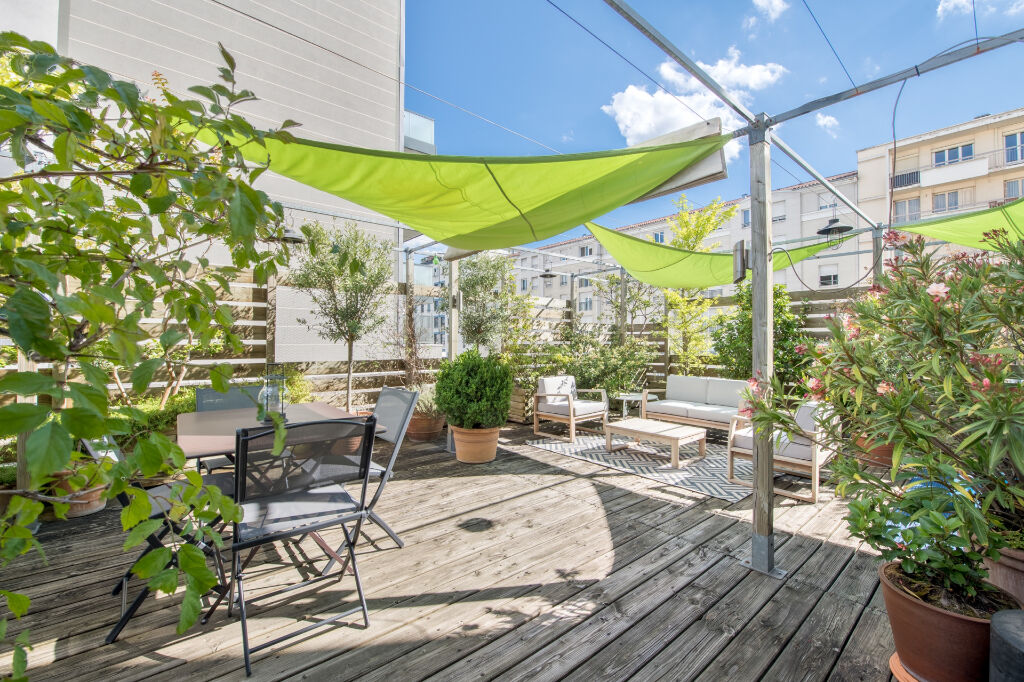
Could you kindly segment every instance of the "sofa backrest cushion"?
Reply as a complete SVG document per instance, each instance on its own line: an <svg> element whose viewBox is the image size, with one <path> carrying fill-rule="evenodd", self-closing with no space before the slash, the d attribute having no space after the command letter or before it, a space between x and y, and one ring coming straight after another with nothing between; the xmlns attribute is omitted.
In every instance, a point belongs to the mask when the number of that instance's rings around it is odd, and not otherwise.
<svg viewBox="0 0 1024 682"><path fill-rule="evenodd" d="M577 395L575 377L566 375L543 377L538 380L538 394L570 394L575 401ZM565 404L569 401L564 397L560 396L559 397L541 398L540 404Z"/></svg>
<svg viewBox="0 0 1024 682"><path fill-rule="evenodd" d="M747 386L747 381L728 379L713 378L707 379L708 383L707 394L707 403L715 405L719 405L731 408L738 408L742 393Z"/></svg>
<svg viewBox="0 0 1024 682"><path fill-rule="evenodd" d="M699 377L675 375L671 375L667 377L666 388L666 399L698 403L707 403L707 385L708 379L704 377Z"/></svg>

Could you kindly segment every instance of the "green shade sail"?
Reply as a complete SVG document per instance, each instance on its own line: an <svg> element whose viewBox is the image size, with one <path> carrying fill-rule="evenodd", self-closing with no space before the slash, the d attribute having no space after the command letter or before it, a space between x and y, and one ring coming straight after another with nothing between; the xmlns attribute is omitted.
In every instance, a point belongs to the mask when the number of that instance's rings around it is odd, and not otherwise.
<svg viewBox="0 0 1024 682"><path fill-rule="evenodd" d="M242 146L242 153L248 161L268 165L270 170L393 218L445 244L465 249L491 249L515 246L549 238L630 202L724 146L730 136L712 136L691 141L660 146L566 155L531 157L471 157L421 155L356 148L296 138L293 143L267 138L265 148L252 143ZM204 129L198 139L216 145L214 133Z"/></svg>
<svg viewBox="0 0 1024 682"><path fill-rule="evenodd" d="M1019 199L1011 203L966 214L961 214L914 224L910 226L893 226L896 230L923 235L952 243L975 248L991 250L993 246L985 241L984 234L994 230L1004 230L1011 239L1024 239L1024 199Z"/></svg>
<svg viewBox="0 0 1024 682"><path fill-rule="evenodd" d="M731 284L733 280L733 256L729 254L704 253L684 250L638 238L589 222L587 227L614 259L635 279L657 287L676 289L702 289ZM789 254L780 252L773 254L772 268L777 271L816 254L829 246L828 241L787 250Z"/></svg>

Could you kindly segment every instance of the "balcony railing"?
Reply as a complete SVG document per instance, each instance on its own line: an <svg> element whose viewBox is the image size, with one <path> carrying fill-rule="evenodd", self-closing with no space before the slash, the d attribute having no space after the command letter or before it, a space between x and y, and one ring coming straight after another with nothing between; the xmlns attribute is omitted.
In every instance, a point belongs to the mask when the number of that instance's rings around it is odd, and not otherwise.
<svg viewBox="0 0 1024 682"><path fill-rule="evenodd" d="M961 204L955 209L940 211L920 211L911 213L907 216L893 215L893 225L898 225L915 223L920 221L943 217L991 207L998 202L987 201L967 204Z"/></svg>
<svg viewBox="0 0 1024 682"><path fill-rule="evenodd" d="M988 159L988 166L989 170L1018 166L1024 167L1024 150L1020 146L1008 149L999 149L986 152L976 153L969 157L963 158L951 163L932 164L899 170L894 175L890 175L890 185L892 189L899 189L919 184L921 180L921 172L937 168L955 166L962 163L984 159Z"/></svg>

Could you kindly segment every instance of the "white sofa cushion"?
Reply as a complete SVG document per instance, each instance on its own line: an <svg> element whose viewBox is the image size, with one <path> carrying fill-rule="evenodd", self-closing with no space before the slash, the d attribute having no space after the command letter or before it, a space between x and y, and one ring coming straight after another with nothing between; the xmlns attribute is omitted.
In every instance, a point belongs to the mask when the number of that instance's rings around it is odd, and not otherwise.
<svg viewBox="0 0 1024 682"><path fill-rule="evenodd" d="M687 409L687 417L693 419L698 419L711 422L721 423L726 428L732 417L738 413L738 407L728 407L720 405L704 404L706 405L695 405Z"/></svg>
<svg viewBox="0 0 1024 682"><path fill-rule="evenodd" d="M669 375L666 382L666 400L683 401L695 403L707 403L707 385L708 379L704 377L698 377L675 375Z"/></svg>
<svg viewBox="0 0 1024 682"><path fill-rule="evenodd" d="M575 378L572 376L563 375L559 376L541 377L538 381L538 394L566 394L570 395L575 399L577 394ZM540 405L546 408L552 405L560 404L567 405L567 398L560 396L551 398L542 397L540 401ZM563 414L568 414L567 406Z"/></svg>
<svg viewBox="0 0 1024 682"><path fill-rule="evenodd" d="M573 405L575 416L593 415L602 413L605 409L604 403L600 401L582 400L574 400ZM568 402L562 402L553 404L546 404L541 403L539 411L545 414L555 414L565 416L569 416Z"/></svg>
<svg viewBox="0 0 1024 682"><path fill-rule="evenodd" d="M775 455L785 457L792 459L798 459L807 461L811 461L811 442L804 438L801 438L802 442L791 441L785 433L781 433L774 446Z"/></svg>
<svg viewBox="0 0 1024 682"><path fill-rule="evenodd" d="M747 382L739 380L712 378L706 380L708 382L706 403L714 405L719 405L729 407L734 409L738 409L740 399L743 391L747 386Z"/></svg>
<svg viewBox="0 0 1024 682"><path fill-rule="evenodd" d="M736 430L733 435L732 445L737 448L745 450L753 450L753 426L747 426L747 427Z"/></svg>
<svg viewBox="0 0 1024 682"><path fill-rule="evenodd" d="M654 415L661 414L679 417L687 417L689 408L701 406L697 403L678 400L659 400L661 401L648 402L646 410L648 415Z"/></svg>

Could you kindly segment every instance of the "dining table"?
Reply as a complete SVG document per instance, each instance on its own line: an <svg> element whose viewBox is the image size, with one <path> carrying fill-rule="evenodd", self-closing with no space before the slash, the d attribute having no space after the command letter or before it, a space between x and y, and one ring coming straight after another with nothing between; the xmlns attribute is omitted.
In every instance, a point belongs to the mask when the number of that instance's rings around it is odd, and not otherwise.
<svg viewBox="0 0 1024 682"><path fill-rule="evenodd" d="M223 455L234 456L236 432L239 428L272 428L272 424L262 421L259 417L256 407L184 413L177 415L177 442L187 459L198 459ZM362 419L362 417L322 402L313 402L289 405L285 413L287 424L319 421L327 419ZM374 435L380 435L386 431L385 427L378 425Z"/></svg>

